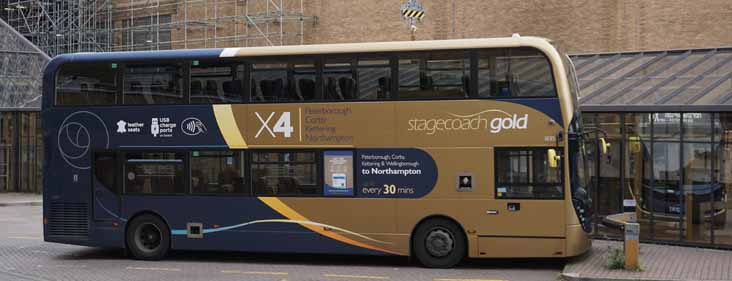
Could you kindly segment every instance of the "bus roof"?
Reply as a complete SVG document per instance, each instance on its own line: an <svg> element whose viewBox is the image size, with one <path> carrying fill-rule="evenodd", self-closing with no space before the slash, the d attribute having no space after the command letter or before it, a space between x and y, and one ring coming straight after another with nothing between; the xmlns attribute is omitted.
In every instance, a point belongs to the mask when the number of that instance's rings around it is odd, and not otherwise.
<svg viewBox="0 0 732 281"><path fill-rule="evenodd" d="M470 39L432 40L379 42L355 43L300 45L260 47L227 48L221 53L221 57L241 57L264 56L293 55L329 54L348 53L361 53L403 51L416 51L442 49L491 48L512 47L534 47L542 50L546 52L546 48L552 48L549 40L544 38L536 37L518 37Z"/></svg>
<svg viewBox="0 0 732 281"><path fill-rule="evenodd" d="M197 49L189 49L150 51L97 52L62 54L55 57L56 63L75 61L98 61L117 60L121 61L159 59L209 59L217 57L223 58L292 55L305 55L351 53L368 53L408 51L464 49L475 48L533 47L541 50L551 56L551 51L555 50L548 39L529 36L525 37L517 36L513 37L470 39L433 40L350 43L276 46Z"/></svg>

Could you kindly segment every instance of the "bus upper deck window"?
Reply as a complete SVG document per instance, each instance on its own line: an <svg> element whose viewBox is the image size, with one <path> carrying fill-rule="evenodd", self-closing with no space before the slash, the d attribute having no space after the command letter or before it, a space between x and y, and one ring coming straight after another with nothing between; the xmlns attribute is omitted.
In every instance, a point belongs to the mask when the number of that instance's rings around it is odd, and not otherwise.
<svg viewBox="0 0 732 281"><path fill-rule="evenodd" d="M556 93L553 80L552 68L546 56L538 50L531 48L512 48L510 49L488 49L479 51L478 70L478 96L483 97L555 97Z"/></svg>
<svg viewBox="0 0 732 281"><path fill-rule="evenodd" d="M187 103L184 99L183 93L181 85L183 76L181 67L176 64L161 64L157 65L127 65L125 71L123 93L124 91L123 104L183 104Z"/></svg>
<svg viewBox="0 0 732 281"><path fill-rule="evenodd" d="M316 79L316 70L314 61L310 60L290 60L284 59L280 61L266 61L255 63L252 68L251 77L252 102L259 102L303 101L316 99L317 88Z"/></svg>
<svg viewBox="0 0 732 281"><path fill-rule="evenodd" d="M243 83L244 67L242 64L222 63L211 63L201 62L196 65L191 65L190 102L195 104L238 103L245 101L246 94L243 90Z"/></svg>
<svg viewBox="0 0 732 281"><path fill-rule="evenodd" d="M76 63L63 65L57 76L56 83L56 105L63 105L71 106L80 105L112 105L116 103L116 90L117 84L116 73L117 69L112 67L112 63L107 64L103 63L90 63L88 64Z"/></svg>
<svg viewBox="0 0 732 281"><path fill-rule="evenodd" d="M349 58L335 58L331 59L326 59L323 68L324 94L324 100L353 100L356 95L356 79L352 64L352 60Z"/></svg>
<svg viewBox="0 0 732 281"><path fill-rule="evenodd" d="M357 99L362 100L380 100L389 99L391 96L391 70L389 58L359 58L356 68L357 73L356 86L358 94L357 95Z"/></svg>
<svg viewBox="0 0 732 281"><path fill-rule="evenodd" d="M442 51L440 52L430 52L407 54L400 55L399 60L399 97L405 99L455 98L464 98L468 96L470 69L470 60L467 51Z"/></svg>

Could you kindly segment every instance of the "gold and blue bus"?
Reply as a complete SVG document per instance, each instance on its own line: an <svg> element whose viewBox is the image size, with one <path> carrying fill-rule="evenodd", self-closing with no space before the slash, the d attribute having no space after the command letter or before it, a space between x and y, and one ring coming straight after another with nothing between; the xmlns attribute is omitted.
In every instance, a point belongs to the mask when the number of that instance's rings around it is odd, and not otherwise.
<svg viewBox="0 0 732 281"><path fill-rule="evenodd" d="M464 258L505 257L565 257L579 255L589 249L590 214L581 120L577 103L577 89L571 63L544 38L520 37L504 38L130 52L64 54L54 58L45 70L42 118L44 130L44 241L100 247L125 248L135 259L160 260L172 249L412 256L427 267L451 267Z"/></svg>

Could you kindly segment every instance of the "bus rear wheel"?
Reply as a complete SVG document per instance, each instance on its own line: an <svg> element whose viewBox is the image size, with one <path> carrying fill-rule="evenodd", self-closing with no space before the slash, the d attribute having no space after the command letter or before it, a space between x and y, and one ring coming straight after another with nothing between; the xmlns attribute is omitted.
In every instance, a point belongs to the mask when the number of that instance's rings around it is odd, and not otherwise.
<svg viewBox="0 0 732 281"><path fill-rule="evenodd" d="M412 247L414 255L421 264L427 267L434 268L450 268L457 264L465 257L466 251L466 239L461 229L457 224L450 220L441 218L434 218L421 223L417 228L412 239Z"/></svg>
<svg viewBox="0 0 732 281"><path fill-rule="evenodd" d="M170 232L166 224L158 217L153 215L145 214L134 219L130 224L126 232L126 243L129 251L135 259L148 260L159 260L165 257L170 247Z"/></svg>

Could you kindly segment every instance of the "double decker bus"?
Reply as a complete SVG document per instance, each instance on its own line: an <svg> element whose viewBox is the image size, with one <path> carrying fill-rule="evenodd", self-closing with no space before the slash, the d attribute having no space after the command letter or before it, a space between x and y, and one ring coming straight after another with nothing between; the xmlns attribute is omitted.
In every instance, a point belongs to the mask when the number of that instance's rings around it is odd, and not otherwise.
<svg viewBox="0 0 732 281"><path fill-rule="evenodd" d="M587 196L583 141L574 74L570 62L545 39L532 37L503 38L132 52L67 54L54 57L45 70L42 119L44 127L44 241L102 247L125 248L135 259L161 260L170 249L350 254L411 256L427 267L450 267L467 257L569 257L589 250L590 202Z"/></svg>

